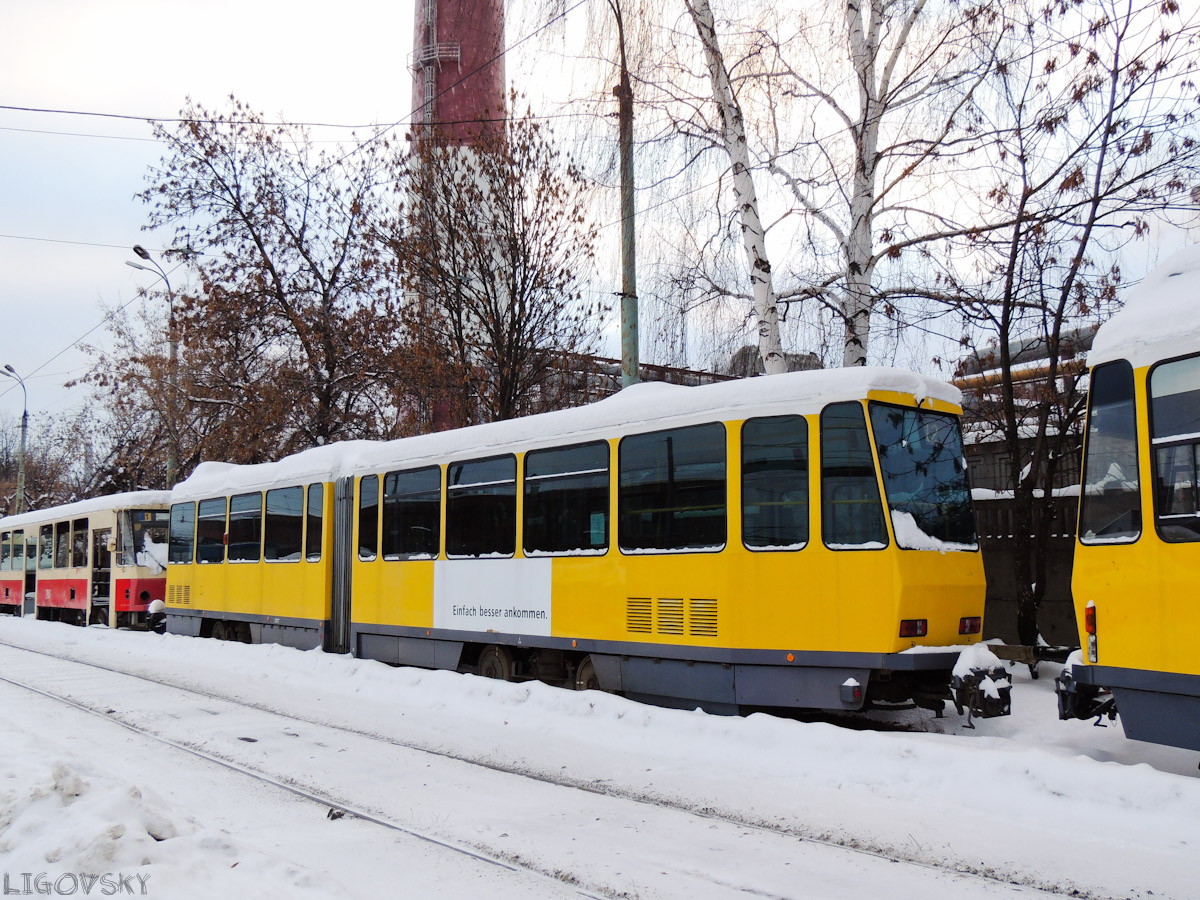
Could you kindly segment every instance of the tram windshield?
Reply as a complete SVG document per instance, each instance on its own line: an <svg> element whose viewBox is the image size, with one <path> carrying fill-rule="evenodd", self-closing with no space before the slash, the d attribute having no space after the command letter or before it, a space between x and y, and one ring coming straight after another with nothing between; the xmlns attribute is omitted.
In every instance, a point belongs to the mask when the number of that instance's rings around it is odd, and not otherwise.
<svg viewBox="0 0 1200 900"><path fill-rule="evenodd" d="M156 573L165 570L167 561L168 533L170 514L168 510L123 510L118 513L118 534L117 538L118 566L138 566L151 569Z"/></svg>
<svg viewBox="0 0 1200 900"><path fill-rule="evenodd" d="M871 402L870 415L888 504L898 545L903 548L920 550L977 549L975 526L958 417L948 414Z"/></svg>

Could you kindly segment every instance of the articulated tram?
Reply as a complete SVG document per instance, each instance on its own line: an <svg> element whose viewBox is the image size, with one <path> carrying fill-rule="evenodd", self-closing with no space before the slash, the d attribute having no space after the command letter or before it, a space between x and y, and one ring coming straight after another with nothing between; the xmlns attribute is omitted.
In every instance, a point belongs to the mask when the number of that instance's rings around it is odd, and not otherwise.
<svg viewBox="0 0 1200 900"><path fill-rule="evenodd" d="M0 519L0 613L22 615L26 595L34 595L37 618L81 625L144 626L147 608L153 600L165 600L167 544L170 492L139 491L100 497Z"/></svg>
<svg viewBox="0 0 1200 900"><path fill-rule="evenodd" d="M722 712L785 707L844 709L913 703L940 711L948 698L985 716L1009 711L1003 670L954 678L960 646L980 641L985 589L959 427L959 391L944 383L888 368L797 373L696 387L644 384L590 406L384 443L350 442L316 448L275 463L247 466L204 463L172 492L167 571L167 626L172 633L327 649L381 661L622 692L631 697Z"/></svg>
<svg viewBox="0 0 1200 900"><path fill-rule="evenodd" d="M1091 374L1083 483L1072 586L1083 648L1057 682L1061 719L1119 715L1127 737L1200 751L1200 607L1195 586L1200 564L1200 271L1200 247L1191 247L1174 256L1130 293L1125 307L1099 329L1088 358Z"/></svg>

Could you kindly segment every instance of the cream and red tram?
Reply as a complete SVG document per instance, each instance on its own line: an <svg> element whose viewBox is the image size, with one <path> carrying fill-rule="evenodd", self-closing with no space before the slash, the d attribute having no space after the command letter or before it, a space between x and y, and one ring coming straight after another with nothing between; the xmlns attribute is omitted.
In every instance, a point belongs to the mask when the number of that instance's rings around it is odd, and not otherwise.
<svg viewBox="0 0 1200 900"><path fill-rule="evenodd" d="M144 625L149 603L165 599L167 537L171 493L162 491L138 491L98 497L0 519L0 600L5 611L20 615L22 598L33 594L37 618L79 624Z"/></svg>

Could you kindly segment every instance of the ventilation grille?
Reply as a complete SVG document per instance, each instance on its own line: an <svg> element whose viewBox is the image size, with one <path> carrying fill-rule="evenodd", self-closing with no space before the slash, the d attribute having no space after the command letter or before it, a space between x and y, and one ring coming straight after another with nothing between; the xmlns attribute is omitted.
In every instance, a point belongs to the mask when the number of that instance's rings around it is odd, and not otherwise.
<svg viewBox="0 0 1200 900"><path fill-rule="evenodd" d="M627 632L633 634L652 634L714 638L718 637L718 601L714 599L651 598L629 598L627 602L626 619Z"/></svg>
<svg viewBox="0 0 1200 900"><path fill-rule="evenodd" d="M627 613L627 631L631 633L644 633L648 634L652 632L652 613L651 600L647 598L632 599L628 600Z"/></svg>
<svg viewBox="0 0 1200 900"><path fill-rule="evenodd" d="M658 600L658 614L657 631L661 634L684 635L684 599L662 599Z"/></svg>
<svg viewBox="0 0 1200 900"><path fill-rule="evenodd" d="M694 636L713 637L718 637L718 624L717 601L713 599L691 599L689 606L689 633Z"/></svg>
<svg viewBox="0 0 1200 900"><path fill-rule="evenodd" d="M167 604L173 606L191 606L191 594L190 585L168 585L167 594Z"/></svg>

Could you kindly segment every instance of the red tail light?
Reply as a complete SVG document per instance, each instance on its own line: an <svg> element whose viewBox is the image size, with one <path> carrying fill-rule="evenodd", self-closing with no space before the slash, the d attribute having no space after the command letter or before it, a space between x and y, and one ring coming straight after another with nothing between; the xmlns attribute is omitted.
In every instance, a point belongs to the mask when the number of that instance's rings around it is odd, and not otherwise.
<svg viewBox="0 0 1200 900"><path fill-rule="evenodd" d="M900 624L899 636L908 638L925 636L928 632L928 624L926 619L918 619L916 620L902 620Z"/></svg>
<svg viewBox="0 0 1200 900"><path fill-rule="evenodd" d="M981 630L981 617L964 617L960 619L959 635L978 634Z"/></svg>
<svg viewBox="0 0 1200 900"><path fill-rule="evenodd" d="M1084 622L1086 634L1096 635L1096 608L1093 603L1089 603L1085 610Z"/></svg>

